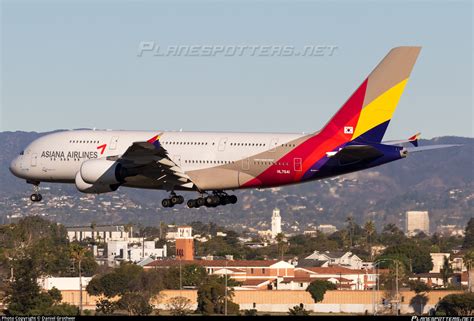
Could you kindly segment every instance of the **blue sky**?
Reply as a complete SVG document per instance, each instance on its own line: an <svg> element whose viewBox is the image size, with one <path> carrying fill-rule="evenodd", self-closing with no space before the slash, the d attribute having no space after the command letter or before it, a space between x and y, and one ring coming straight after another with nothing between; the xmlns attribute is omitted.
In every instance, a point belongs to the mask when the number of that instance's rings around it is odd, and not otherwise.
<svg viewBox="0 0 474 321"><path fill-rule="evenodd" d="M428 138L445 135L473 136L473 20L473 7L471 1L259 1L21 1L6 0L2 2L1 117L0 130L46 131L65 128L85 128L222 131L309 132L320 129L391 48L400 45L421 45L423 49L387 133L387 139L404 138L418 131ZM150 54L136 55L141 41L153 41L161 46L180 45L285 45L301 48L307 45L332 45L338 47L332 56L298 57L217 56L213 57L157 57Z"/></svg>

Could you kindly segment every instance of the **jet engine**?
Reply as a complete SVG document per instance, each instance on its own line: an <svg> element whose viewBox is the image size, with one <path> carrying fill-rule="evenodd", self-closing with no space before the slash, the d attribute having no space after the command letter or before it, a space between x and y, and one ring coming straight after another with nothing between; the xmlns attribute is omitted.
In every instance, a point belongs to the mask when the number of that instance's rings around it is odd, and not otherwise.
<svg viewBox="0 0 474 321"><path fill-rule="evenodd" d="M126 176L126 171L119 162L111 161L104 159L93 159L85 161L82 165L79 172L83 181L89 184L111 185L123 183Z"/></svg>
<svg viewBox="0 0 474 321"><path fill-rule="evenodd" d="M77 189L81 192L85 193L98 194L116 191L118 188L120 184L90 184L85 182L82 178L81 172L77 172L75 179L75 184Z"/></svg>

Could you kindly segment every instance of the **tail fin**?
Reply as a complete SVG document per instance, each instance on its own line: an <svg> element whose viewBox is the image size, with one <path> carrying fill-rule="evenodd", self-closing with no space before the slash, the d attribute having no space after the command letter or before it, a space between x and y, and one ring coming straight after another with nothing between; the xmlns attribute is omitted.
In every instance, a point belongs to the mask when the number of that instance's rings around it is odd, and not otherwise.
<svg viewBox="0 0 474 321"><path fill-rule="evenodd" d="M381 142L390 121L421 49L421 47L398 47L392 49L370 74L330 121L326 125L321 133L332 137L337 136L347 141L355 140L363 142Z"/></svg>

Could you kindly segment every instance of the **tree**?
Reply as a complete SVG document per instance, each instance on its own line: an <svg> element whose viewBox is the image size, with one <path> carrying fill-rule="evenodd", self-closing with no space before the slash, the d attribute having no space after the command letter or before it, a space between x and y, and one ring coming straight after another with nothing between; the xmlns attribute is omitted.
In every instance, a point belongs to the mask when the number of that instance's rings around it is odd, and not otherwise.
<svg viewBox="0 0 474 321"><path fill-rule="evenodd" d="M255 309L248 309L244 310L244 316L257 316L258 314L257 315L257 310Z"/></svg>
<svg viewBox="0 0 474 321"><path fill-rule="evenodd" d="M371 260L372 258L372 253L371 249L372 237L375 233L376 231L374 222L372 220L368 220L364 226L364 230L366 234L366 238L368 250L370 254Z"/></svg>
<svg viewBox="0 0 474 321"><path fill-rule="evenodd" d="M473 267L474 261L474 250L470 250L464 254L463 260L465 265L467 269L468 277L468 291L472 292L472 287L473 285L471 283L471 271Z"/></svg>
<svg viewBox="0 0 474 321"><path fill-rule="evenodd" d="M82 277L82 269L81 265L83 261L87 251L88 250L82 247L77 244L71 244L70 250L70 254L73 259L78 263L78 267L79 287L79 308L80 314L82 314L83 306L83 295L82 290L83 292Z"/></svg>
<svg viewBox="0 0 474 321"><path fill-rule="evenodd" d="M118 296L117 307L126 310L129 314L146 315L152 312L152 308L149 302L151 298L158 294L163 287L163 274L156 270L144 271L142 267L132 264L126 263L108 273L96 276L91 280L86 288L87 292L92 295L103 295L109 299Z"/></svg>
<svg viewBox="0 0 474 321"><path fill-rule="evenodd" d="M354 247L353 246L354 228L354 221L352 215L351 215L346 218L346 222L348 226L348 231L350 243L349 244L350 248Z"/></svg>
<svg viewBox="0 0 474 321"><path fill-rule="evenodd" d="M408 284L411 290L418 294L424 292L429 292L431 289L431 287L429 286L424 282L417 280L413 280L415 281L409 281Z"/></svg>
<svg viewBox="0 0 474 321"><path fill-rule="evenodd" d="M71 305L65 303L61 304L62 297L60 291L55 288L48 291L41 291L37 281L39 273L34 264L34 262L31 258L27 257L16 262L15 267L15 277L7 293L8 315L78 315L78 309Z"/></svg>
<svg viewBox="0 0 474 321"><path fill-rule="evenodd" d="M175 316L184 316L190 313L191 312L192 302L188 298L180 296L175 296L177 297L173 297L168 301L167 306L168 310L169 309L171 314Z"/></svg>
<svg viewBox="0 0 474 321"><path fill-rule="evenodd" d="M33 261L31 258L24 258L17 261L15 265L15 277L10 287L7 291L8 314L13 315L27 315L31 311L36 308L38 303L37 298L40 292L40 288L36 280L39 275L37 270L35 269Z"/></svg>
<svg viewBox="0 0 474 321"><path fill-rule="evenodd" d="M469 220L465 230L465 235L463 244L463 248L466 249L474 249L474 218L471 217L470 220Z"/></svg>
<svg viewBox="0 0 474 321"><path fill-rule="evenodd" d="M410 286L410 290L415 291L416 295L410 300L410 306L412 306L416 314L422 315L425 307L428 301L428 298L426 294L431 290L431 287L429 286L425 283L421 281L417 280L413 281L409 281L408 284Z"/></svg>
<svg viewBox="0 0 474 321"><path fill-rule="evenodd" d="M275 240L277 243L279 256L281 257L281 260L283 260L284 253L286 249L286 246L285 237L284 233L279 233L275 236Z"/></svg>
<svg viewBox="0 0 474 321"><path fill-rule="evenodd" d="M94 245L95 243L95 232L97 225L95 222L96 221L92 221L90 226L92 231L92 239Z"/></svg>
<svg viewBox="0 0 474 321"><path fill-rule="evenodd" d="M233 288L227 288L227 298L226 295L225 280L223 277L219 277L215 275L210 275L198 286L197 299L198 306L197 311L207 315L212 314L224 314L226 302L227 302L227 310L228 314L237 314L239 311L239 305L231 301L234 294Z"/></svg>
<svg viewBox="0 0 474 321"><path fill-rule="evenodd" d="M430 271L433 267L433 265L429 250L429 246L425 244L418 244L412 241L405 241L401 243L396 243L386 248L382 254L378 258L378 260L389 259L394 259L402 262L405 267L409 272L420 273L426 273ZM387 262L381 264L381 268L387 265Z"/></svg>
<svg viewBox="0 0 474 321"><path fill-rule="evenodd" d="M453 274L453 270L447 256L444 257L443 265L440 271L443 279L443 285L446 287L448 283L449 279Z"/></svg>
<svg viewBox="0 0 474 321"><path fill-rule="evenodd" d="M96 303L96 312L99 313L106 315L111 315L116 310L117 306L116 302L114 302L110 300L105 298L100 298Z"/></svg>
<svg viewBox="0 0 474 321"><path fill-rule="evenodd" d="M117 302L117 306L121 309L125 310L131 315L140 315L138 316L149 315L153 310L153 309L148 300L143 294L136 292L128 292L123 294Z"/></svg>
<svg viewBox="0 0 474 321"><path fill-rule="evenodd" d="M290 308L288 314L291 316L307 316L309 315L309 311L305 310L303 305L297 305L292 308Z"/></svg>
<svg viewBox="0 0 474 321"><path fill-rule="evenodd" d="M336 290L337 286L334 284L328 281L324 280L316 280L312 282L311 282L309 286L307 287L306 291L310 292L311 295L315 303L320 302L324 299L324 296L327 290Z"/></svg>
<svg viewBox="0 0 474 321"><path fill-rule="evenodd" d="M451 294L446 296L438 303L437 307L437 311L443 312L448 316L470 316L474 315L474 293L464 293L462 294Z"/></svg>
<svg viewBox="0 0 474 321"><path fill-rule="evenodd" d="M199 265L195 264L186 264L181 267L181 282L182 286L197 286L206 278L207 274L205 268ZM180 267L172 267L166 273L167 277L165 282L168 288L179 288Z"/></svg>

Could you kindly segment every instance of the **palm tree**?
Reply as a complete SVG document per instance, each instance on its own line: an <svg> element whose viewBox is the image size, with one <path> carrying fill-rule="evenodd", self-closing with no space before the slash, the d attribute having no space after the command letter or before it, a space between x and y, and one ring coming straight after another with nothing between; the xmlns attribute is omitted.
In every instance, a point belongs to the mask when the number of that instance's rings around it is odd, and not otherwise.
<svg viewBox="0 0 474 321"><path fill-rule="evenodd" d="M472 290L471 277L470 273L474 263L474 250L472 250L467 252L466 252L463 258L464 264L466 266L468 277L468 291L471 292Z"/></svg>
<svg viewBox="0 0 474 321"><path fill-rule="evenodd" d="M284 239L285 241L285 235L282 233L278 233L275 237L275 239L277 243L279 252L281 251L281 258L283 261L284 248L285 244Z"/></svg>
<svg viewBox="0 0 474 321"><path fill-rule="evenodd" d="M353 227L354 221L352 215L351 215L346 218L346 222L348 223L349 234L350 242L350 247L352 250L353 244Z"/></svg>
<svg viewBox="0 0 474 321"><path fill-rule="evenodd" d="M367 244L371 259L372 259L372 255L371 246L372 236L376 231L374 222L371 220L368 220L364 226L364 228L367 238Z"/></svg>
<svg viewBox="0 0 474 321"><path fill-rule="evenodd" d="M93 221L90 226L92 230L92 240L95 245L95 234L96 226L97 226L95 222Z"/></svg>
<svg viewBox="0 0 474 321"><path fill-rule="evenodd" d="M80 291L79 306L80 314L82 314L83 303L82 294L83 287L82 284L82 270L81 272L82 266L81 266L83 259L84 259L87 252L87 249L77 244L71 244L70 251L70 255L72 259L78 263L78 269L79 283Z"/></svg>
<svg viewBox="0 0 474 321"><path fill-rule="evenodd" d="M453 272L451 265L447 256L445 256L444 259L443 265L440 271L443 279L443 283L445 287L446 286L450 277L452 276Z"/></svg>

